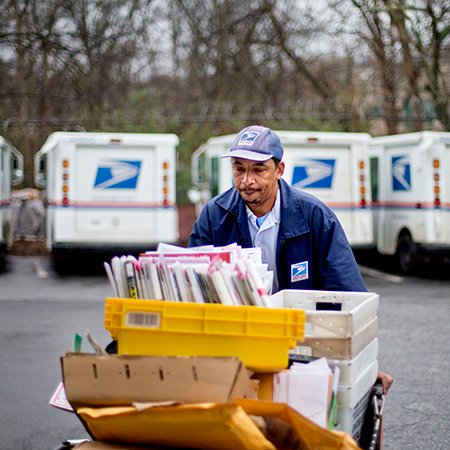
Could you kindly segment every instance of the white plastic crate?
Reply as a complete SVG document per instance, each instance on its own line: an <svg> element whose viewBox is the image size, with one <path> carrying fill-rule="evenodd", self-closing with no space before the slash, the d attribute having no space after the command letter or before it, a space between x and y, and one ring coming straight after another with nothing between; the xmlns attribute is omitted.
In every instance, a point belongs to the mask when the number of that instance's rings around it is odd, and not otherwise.
<svg viewBox="0 0 450 450"><path fill-rule="evenodd" d="M338 366L340 370L339 379L339 385L350 385L356 382L362 373L378 359L379 343L377 338L376 338L371 342L359 353L352 359L345 360L341 360L329 358L326 360L331 368Z"/></svg>
<svg viewBox="0 0 450 450"><path fill-rule="evenodd" d="M340 423L335 429L344 431L352 436L357 443L359 443L361 438L361 434L367 409L369 406L371 389L369 389L359 401L354 408L339 408L337 413L340 418Z"/></svg>
<svg viewBox="0 0 450 450"><path fill-rule="evenodd" d="M305 333L306 337L351 337L372 322L377 315L379 300L379 295L374 293L361 292L300 290L282 290L270 296L274 308L285 308L304 309L307 315ZM337 307L341 310L318 310L323 307Z"/></svg>
<svg viewBox="0 0 450 450"><path fill-rule="evenodd" d="M305 337L304 341L300 343L296 349L297 353L315 357L324 357L328 359L345 360L353 359L357 355L377 337L378 329L378 317L375 318L351 337Z"/></svg>
<svg viewBox="0 0 450 450"><path fill-rule="evenodd" d="M352 385L338 385L337 402L338 406L337 411L337 429L344 431L353 436L356 441L359 441L361 429L364 420L364 416L368 405L370 391L376 380L378 369L378 360L375 360L361 375Z"/></svg>

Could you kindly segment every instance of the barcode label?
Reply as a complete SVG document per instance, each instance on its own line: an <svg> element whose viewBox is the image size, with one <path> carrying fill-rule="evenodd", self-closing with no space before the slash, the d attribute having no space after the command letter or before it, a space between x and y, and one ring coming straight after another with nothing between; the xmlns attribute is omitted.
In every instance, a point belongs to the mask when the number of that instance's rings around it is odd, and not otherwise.
<svg viewBox="0 0 450 450"><path fill-rule="evenodd" d="M160 328L160 314L158 313L129 312L126 315L126 326L138 327L155 328Z"/></svg>

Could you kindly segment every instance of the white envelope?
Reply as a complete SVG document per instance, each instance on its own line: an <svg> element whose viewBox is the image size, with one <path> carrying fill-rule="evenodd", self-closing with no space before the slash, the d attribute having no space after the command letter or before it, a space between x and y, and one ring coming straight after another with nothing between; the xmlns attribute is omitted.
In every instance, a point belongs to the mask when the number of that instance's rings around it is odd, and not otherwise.
<svg viewBox="0 0 450 450"><path fill-rule="evenodd" d="M325 357L307 364L299 363L294 364L289 371L282 372L276 375L274 381L274 401L286 403L304 416L313 421L320 426L327 428L327 413L330 395L330 391L331 371L327 363Z"/></svg>

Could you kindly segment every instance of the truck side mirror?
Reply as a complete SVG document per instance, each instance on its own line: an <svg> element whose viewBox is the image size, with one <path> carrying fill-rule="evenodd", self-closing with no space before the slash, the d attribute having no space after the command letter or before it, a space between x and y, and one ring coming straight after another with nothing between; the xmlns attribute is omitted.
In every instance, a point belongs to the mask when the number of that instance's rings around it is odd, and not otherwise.
<svg viewBox="0 0 450 450"><path fill-rule="evenodd" d="M11 175L11 182L13 186L15 186L21 184L23 180L24 175L23 170L19 169L13 169Z"/></svg>

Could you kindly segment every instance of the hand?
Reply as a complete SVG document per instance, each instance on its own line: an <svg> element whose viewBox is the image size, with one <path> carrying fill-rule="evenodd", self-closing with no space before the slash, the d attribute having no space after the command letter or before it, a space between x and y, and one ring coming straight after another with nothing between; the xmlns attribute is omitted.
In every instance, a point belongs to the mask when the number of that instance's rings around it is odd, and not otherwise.
<svg viewBox="0 0 450 450"><path fill-rule="evenodd" d="M386 395L394 380L391 376L379 370L377 375L377 379L381 380L381 381L383 388L383 394Z"/></svg>

